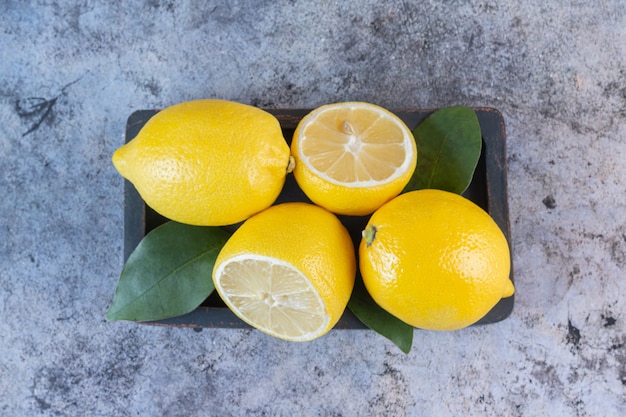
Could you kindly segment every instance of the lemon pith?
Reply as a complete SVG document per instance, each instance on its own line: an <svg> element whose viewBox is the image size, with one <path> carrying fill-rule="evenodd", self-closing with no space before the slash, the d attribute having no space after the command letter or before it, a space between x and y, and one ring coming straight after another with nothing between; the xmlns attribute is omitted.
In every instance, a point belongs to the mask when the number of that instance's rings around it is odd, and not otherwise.
<svg viewBox="0 0 626 417"><path fill-rule="evenodd" d="M502 298L513 294L514 288L509 278L510 270L510 254L506 238L491 217L478 206L461 196L438 190L421 190L403 194L383 206L373 214L365 230L359 249L361 273L366 287L374 300L384 309L409 324L419 328L435 330L454 330L466 327L478 321Z"/></svg>

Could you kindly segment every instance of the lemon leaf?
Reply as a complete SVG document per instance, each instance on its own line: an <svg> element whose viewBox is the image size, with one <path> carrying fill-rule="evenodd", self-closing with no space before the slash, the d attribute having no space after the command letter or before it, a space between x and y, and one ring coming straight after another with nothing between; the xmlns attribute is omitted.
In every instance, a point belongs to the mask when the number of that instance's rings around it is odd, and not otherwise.
<svg viewBox="0 0 626 417"><path fill-rule="evenodd" d="M230 234L219 227L206 227L192 226L174 222L168 222L155 229L145 236L130 256L124 266L111 304L107 312L108 320L150 321L178 316L194 310L214 291L214 284L211 276L216 257L228 238Z"/></svg>
<svg viewBox="0 0 626 417"><path fill-rule="evenodd" d="M369 294L360 276L357 276L352 294L347 306L353 314L364 324L372 330L387 338L405 353L409 353L412 346L414 328L389 313L376 304Z"/></svg>
<svg viewBox="0 0 626 417"><path fill-rule="evenodd" d="M482 145L482 138L480 125L475 111L471 108L463 106L452 106L435 111L419 124L413 131L418 151L417 165L413 175L403 192L421 189L439 189L459 194L466 190L471 181L480 156Z"/></svg>

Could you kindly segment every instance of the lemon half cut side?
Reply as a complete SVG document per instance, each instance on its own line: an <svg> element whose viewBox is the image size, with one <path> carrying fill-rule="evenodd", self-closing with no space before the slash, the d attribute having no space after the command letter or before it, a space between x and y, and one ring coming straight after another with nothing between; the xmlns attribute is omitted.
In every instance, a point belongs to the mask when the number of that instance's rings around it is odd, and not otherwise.
<svg viewBox="0 0 626 417"><path fill-rule="evenodd" d="M303 273L289 263L270 257L254 255L241 255L232 258L220 265L216 270L215 275L220 278L216 281L216 288L231 311L245 322L270 335L292 341L305 341L314 339L321 335L327 327L330 319L320 295Z"/></svg>

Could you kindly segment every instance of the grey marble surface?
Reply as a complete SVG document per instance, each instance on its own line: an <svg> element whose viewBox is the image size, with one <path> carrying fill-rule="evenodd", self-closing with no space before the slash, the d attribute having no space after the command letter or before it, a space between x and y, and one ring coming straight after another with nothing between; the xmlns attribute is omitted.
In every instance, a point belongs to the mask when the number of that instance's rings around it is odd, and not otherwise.
<svg viewBox="0 0 626 417"><path fill-rule="evenodd" d="M626 5L623 0L575 1L514 0L426 1L211 1L203 5L188 1L103 2L2 0L0 12L0 416L460 416L626 416ZM289 344L251 330L173 329L107 321L105 317L123 262L123 182L110 163L111 153L123 143L124 123L131 112L206 97L226 98L269 108L312 107L333 101L366 100L391 108L434 108L457 104L495 107L503 113L507 126L510 217L517 292L513 314L501 323L448 333L416 331L413 351L407 356L380 336L365 330L336 331L307 344Z"/></svg>

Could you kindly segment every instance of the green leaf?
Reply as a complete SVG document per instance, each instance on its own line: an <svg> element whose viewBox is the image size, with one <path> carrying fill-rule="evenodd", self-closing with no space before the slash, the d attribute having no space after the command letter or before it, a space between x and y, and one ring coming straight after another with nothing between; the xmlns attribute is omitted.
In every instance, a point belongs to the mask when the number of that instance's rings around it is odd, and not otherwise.
<svg viewBox="0 0 626 417"><path fill-rule="evenodd" d="M372 330L389 339L405 353L409 353L412 346L414 328L389 313L376 304L369 294L360 276L357 276L352 294L348 304L348 307L356 317Z"/></svg>
<svg viewBox="0 0 626 417"><path fill-rule="evenodd" d="M112 303L107 312L107 318L112 321L120 320L141 321L157 320L181 315L192 311L204 301L213 291L212 271L216 257L230 235L221 228L192 226L174 222L167 222L146 235L128 259L122 271Z"/></svg>
<svg viewBox="0 0 626 417"><path fill-rule="evenodd" d="M468 187L471 181L480 156L482 143L481 131L477 116L473 109L463 106L454 106L437 110L420 123L413 131L418 151L417 166L412 178L403 192L421 189L439 189L460 194Z"/></svg>

